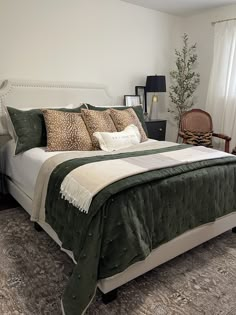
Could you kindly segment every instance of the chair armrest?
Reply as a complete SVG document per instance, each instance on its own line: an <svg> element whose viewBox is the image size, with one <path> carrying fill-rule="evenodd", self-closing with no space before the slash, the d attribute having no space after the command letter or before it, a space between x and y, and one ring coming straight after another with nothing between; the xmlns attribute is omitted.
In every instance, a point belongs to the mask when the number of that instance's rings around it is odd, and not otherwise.
<svg viewBox="0 0 236 315"><path fill-rule="evenodd" d="M221 139L225 140L225 152L229 153L229 150L231 137L227 136L223 134L212 133L214 134L211 134L215 137L217 137Z"/></svg>
<svg viewBox="0 0 236 315"><path fill-rule="evenodd" d="M223 134L214 133L211 135L218 138L228 141L232 140L230 139L232 138Z"/></svg>

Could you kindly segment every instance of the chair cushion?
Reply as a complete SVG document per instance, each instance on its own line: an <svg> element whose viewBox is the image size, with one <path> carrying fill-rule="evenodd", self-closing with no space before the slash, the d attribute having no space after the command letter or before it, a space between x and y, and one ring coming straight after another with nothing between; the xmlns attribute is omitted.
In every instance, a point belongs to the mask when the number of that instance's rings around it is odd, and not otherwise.
<svg viewBox="0 0 236 315"><path fill-rule="evenodd" d="M198 146L202 145L200 146L212 147L212 136L213 132L205 132L193 131L184 129L185 141L186 144L189 144Z"/></svg>

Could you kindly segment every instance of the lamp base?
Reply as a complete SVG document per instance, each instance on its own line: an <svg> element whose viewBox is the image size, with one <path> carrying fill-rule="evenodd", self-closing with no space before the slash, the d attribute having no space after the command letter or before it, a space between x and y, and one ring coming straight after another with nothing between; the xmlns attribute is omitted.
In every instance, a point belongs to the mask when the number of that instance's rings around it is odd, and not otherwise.
<svg viewBox="0 0 236 315"><path fill-rule="evenodd" d="M158 96L156 95L155 94L152 98L152 102L158 102Z"/></svg>
<svg viewBox="0 0 236 315"><path fill-rule="evenodd" d="M152 98L152 103L151 104L149 116L149 120L151 120L152 116L153 106L153 104L158 102L158 95L156 95L154 94Z"/></svg>

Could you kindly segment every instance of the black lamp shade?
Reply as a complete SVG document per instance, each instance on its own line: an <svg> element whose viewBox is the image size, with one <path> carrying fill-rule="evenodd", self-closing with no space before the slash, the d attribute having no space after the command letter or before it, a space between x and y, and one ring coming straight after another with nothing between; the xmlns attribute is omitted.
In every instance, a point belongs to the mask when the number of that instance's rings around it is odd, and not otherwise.
<svg viewBox="0 0 236 315"><path fill-rule="evenodd" d="M165 76L161 75L157 75L153 76L147 76L146 85L146 92L166 92L166 83Z"/></svg>

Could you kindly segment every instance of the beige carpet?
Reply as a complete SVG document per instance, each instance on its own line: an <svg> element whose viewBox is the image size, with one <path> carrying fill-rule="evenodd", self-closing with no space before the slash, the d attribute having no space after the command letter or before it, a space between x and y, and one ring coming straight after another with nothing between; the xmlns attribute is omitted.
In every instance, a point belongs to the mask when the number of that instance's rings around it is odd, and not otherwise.
<svg viewBox="0 0 236 315"><path fill-rule="evenodd" d="M125 285L120 289L118 299L109 305L102 304L101 297L99 293L87 312L86 315L202 315L236 315L236 234L228 232L217 238L204 244ZM5 210L0 212L0 315L60 315L60 298L73 266L72 262L44 232L39 233L34 230L33 225L29 220L28 215L21 208Z"/></svg>

